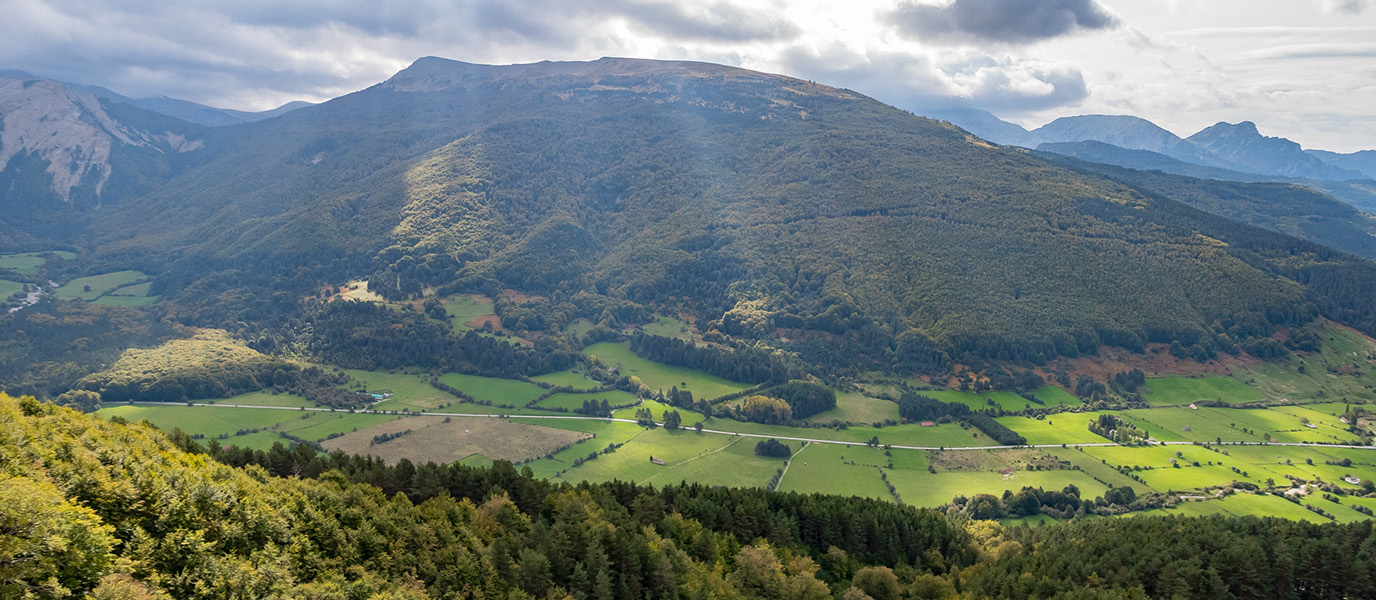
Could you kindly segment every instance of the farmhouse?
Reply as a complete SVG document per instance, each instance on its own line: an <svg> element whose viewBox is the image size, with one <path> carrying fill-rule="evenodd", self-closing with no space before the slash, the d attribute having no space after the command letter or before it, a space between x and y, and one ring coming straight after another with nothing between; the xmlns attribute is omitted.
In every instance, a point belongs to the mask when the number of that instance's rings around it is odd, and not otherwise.
<svg viewBox="0 0 1376 600"><path fill-rule="evenodd" d="M1353 485L1357 485L1361 483L1361 479L1359 477L1351 476L1343 477L1343 481Z"/></svg>
<svg viewBox="0 0 1376 600"><path fill-rule="evenodd" d="M666 463L664 460L655 458L652 455L649 459L650 462L657 465L665 465Z"/></svg>
<svg viewBox="0 0 1376 600"><path fill-rule="evenodd" d="M923 427L931 427L935 425L935 423L931 421L923 421L919 424Z"/></svg>

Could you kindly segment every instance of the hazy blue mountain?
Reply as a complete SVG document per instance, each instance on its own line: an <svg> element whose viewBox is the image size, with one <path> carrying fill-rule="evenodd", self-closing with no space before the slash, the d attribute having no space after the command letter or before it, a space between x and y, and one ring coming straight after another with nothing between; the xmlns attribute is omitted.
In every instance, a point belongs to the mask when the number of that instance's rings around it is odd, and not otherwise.
<svg viewBox="0 0 1376 600"><path fill-rule="evenodd" d="M1333 166L1314 156L1305 152L1298 143L1284 138L1263 136L1252 121L1244 121L1237 124L1221 122L1198 132L1187 139L1223 159L1256 173L1321 180L1346 180L1363 178L1362 173Z"/></svg>
<svg viewBox="0 0 1376 600"><path fill-rule="evenodd" d="M1321 150L1306 150L1305 152L1323 161L1328 164L1342 169L1360 172L1368 179L1376 180L1376 150L1366 150L1345 154Z"/></svg>
<svg viewBox="0 0 1376 600"><path fill-rule="evenodd" d="M1074 157L1081 160L1147 171L1154 170L1172 174L1199 178L1246 182L1277 181L1277 177L1187 162L1161 153L1148 150L1130 149L1104 142L1088 141L1045 143L1038 145L1035 150Z"/></svg>
<svg viewBox="0 0 1376 600"><path fill-rule="evenodd" d="M1039 138L1019 125L1002 120L987 111L976 109L931 109L917 112L929 118L948 121L983 139L1002 145L1013 145L1031 148L1039 144Z"/></svg>
<svg viewBox="0 0 1376 600"><path fill-rule="evenodd" d="M1195 144L1185 140L1145 119L1126 115L1084 115L1059 118L1031 132L1044 143L1059 143L1089 141L1100 142L1130 150L1142 150L1149 151L1194 164L1222 168L1236 168L1237 166L1212 154Z"/></svg>
<svg viewBox="0 0 1376 600"><path fill-rule="evenodd" d="M10 70L0 77L0 207L12 225L21 222L36 230L68 220L61 213L101 207L109 202L146 193L167 180L180 167L197 162L206 154L204 127L112 100L100 98L87 89Z"/></svg>
<svg viewBox="0 0 1376 600"><path fill-rule="evenodd" d="M251 112L217 108L189 101L163 96L139 99L127 97L100 86L86 86L89 90L99 98L120 102L179 119L192 123L215 127L254 122L274 117L313 104L305 101L293 101L271 110L258 112Z"/></svg>

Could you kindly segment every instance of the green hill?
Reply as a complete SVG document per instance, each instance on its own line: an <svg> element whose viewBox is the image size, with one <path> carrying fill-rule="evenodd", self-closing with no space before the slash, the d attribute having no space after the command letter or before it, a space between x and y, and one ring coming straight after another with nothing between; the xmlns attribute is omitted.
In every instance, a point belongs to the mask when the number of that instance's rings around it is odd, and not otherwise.
<svg viewBox="0 0 1376 600"><path fill-rule="evenodd" d="M94 226L101 257L158 266L157 295L192 285L208 273L236 270L287 277L303 266L334 280L368 272L371 290L393 298L413 296L430 286L445 292L497 292L504 288L568 297L583 292L642 304L679 306L694 313L701 329L749 339L787 338L815 362L869 360L916 366L941 360L939 355L1032 358L1092 351L1103 343L1138 348L1152 340L1226 346L1311 318L1328 302L1353 314L1332 316L1348 323L1367 318L1347 286L1317 294L1304 270L1320 265L1341 271L1356 261L1316 246L1225 221L1088 173L1075 172L1019 150L995 148L952 126L914 116L855 93L790 78L707 64L622 59L493 67L427 58L377 86L261 124L220 128L208 143L225 152L146 196L121 203Z"/></svg>

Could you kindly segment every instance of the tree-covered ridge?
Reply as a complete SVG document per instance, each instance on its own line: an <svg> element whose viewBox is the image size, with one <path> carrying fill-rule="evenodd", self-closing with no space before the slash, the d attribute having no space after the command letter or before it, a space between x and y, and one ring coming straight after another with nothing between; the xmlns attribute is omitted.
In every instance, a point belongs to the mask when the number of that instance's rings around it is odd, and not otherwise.
<svg viewBox="0 0 1376 600"><path fill-rule="evenodd" d="M225 397L270 386L276 379L286 384L286 370L296 371L296 367L279 359L264 355L221 330L200 330L188 339L171 340L155 348L125 350L114 364L105 370L85 377L77 382L78 387L100 393L106 402L132 400L163 401L178 401L186 399ZM283 375L275 377L275 371L283 370Z"/></svg>
<svg viewBox="0 0 1376 600"><path fill-rule="evenodd" d="M750 339L784 339L810 362L912 368L973 355L1030 359L1092 351L1104 343L1134 348L1155 340L1193 345L1201 338L1265 335L1277 326L1301 323L1314 315L1294 269L1323 258L1319 247L1276 249L1290 239L1180 209L1178 204L1015 150L989 147L954 127L908 114L855 94L786 78L710 65L607 60L505 69L425 60L386 83L276 120L226 130L223 155L96 224L106 255L153 263L164 292L190 285L179 301L198 302L196 278L235 267L262 274L369 272L371 288L393 298L414 296L430 286L443 293L515 289L546 294L553 305L584 292L626 302L687 310L703 331ZM129 236L150 222L160 230Z"/></svg>

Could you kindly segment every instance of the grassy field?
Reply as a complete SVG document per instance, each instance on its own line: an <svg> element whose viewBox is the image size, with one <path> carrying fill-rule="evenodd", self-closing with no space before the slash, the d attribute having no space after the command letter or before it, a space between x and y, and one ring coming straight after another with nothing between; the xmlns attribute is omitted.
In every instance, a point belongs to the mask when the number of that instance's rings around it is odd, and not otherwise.
<svg viewBox="0 0 1376 600"><path fill-rule="evenodd" d="M787 472L781 481L778 490L783 491L805 493L824 493L885 499L893 498L880 478L880 470L873 465L887 464L882 450L865 447L851 447L828 444L809 444L799 450L797 441L790 444L795 452Z"/></svg>
<svg viewBox="0 0 1376 600"><path fill-rule="evenodd" d="M316 414L284 410L216 407L189 407L182 404L169 404L165 406L131 405L116 405L103 408L95 414L107 418L119 416L131 422L146 420L168 433L178 428L189 434L201 434L208 438L214 438L223 434L232 436L240 430L261 429L271 428L281 423L302 419L303 415Z"/></svg>
<svg viewBox="0 0 1376 600"><path fill-rule="evenodd" d="M726 445L713 451L660 467L658 472L639 482L644 484L663 485L680 482L695 482L707 485L737 487L764 487L784 464L784 459L762 457L755 454L754 449L759 440L751 438L735 437ZM652 436L643 436L635 440L634 445L653 442L656 438Z"/></svg>
<svg viewBox="0 0 1376 600"><path fill-rule="evenodd" d="M666 404L644 398L638 406L625 408L613 412L613 418L635 419L635 411L649 408L656 421L662 421L664 414L668 411L678 411L684 427L691 427L695 422L707 420L701 413L683 408L676 408ZM595 395L600 397L600 393Z"/></svg>
<svg viewBox="0 0 1376 600"><path fill-rule="evenodd" d="M440 377L441 382L481 400L491 401L495 404L503 404L515 406L523 406L543 394L545 390L537 385L523 381L454 373L448 373Z"/></svg>
<svg viewBox="0 0 1376 600"><path fill-rule="evenodd" d="M0 302L8 298L12 295L23 291L25 283L4 280L0 280Z"/></svg>
<svg viewBox="0 0 1376 600"><path fill-rule="evenodd" d="M1108 488L1083 472L1072 470L1014 471L1008 475L997 472L950 472L933 474L922 471L895 471L889 473L889 478L905 502L918 506L937 506L948 503L957 495L971 496L981 493L1000 495L1006 490L1018 490L1025 486L1038 487L1049 490L1060 490L1069 485L1075 485L1080 491L1083 498L1100 497Z"/></svg>
<svg viewBox="0 0 1376 600"><path fill-rule="evenodd" d="M1030 407L1035 408L1057 406L1080 406L1082 402L1066 391L1056 386L1046 386L1033 392L1034 396L1041 400L1044 404L1038 405L1015 393L1004 391L987 391L978 393L949 390L930 390L914 392L920 395L931 397L944 402L965 404L973 409L980 410L997 406L1005 410L1015 411Z"/></svg>
<svg viewBox="0 0 1376 600"><path fill-rule="evenodd" d="M1253 387L1266 397L1278 401L1300 402L1316 399L1346 399L1362 402L1376 402L1376 361L1369 358L1376 349L1376 344L1359 333L1329 322L1320 329L1324 344L1320 352L1304 355L1295 354L1280 362L1266 362L1234 369L1231 375Z"/></svg>
<svg viewBox="0 0 1376 600"><path fill-rule="evenodd" d="M1100 413L1093 412L1089 413L1064 413L1047 416L1043 419L1013 416L997 418L999 422L1025 437L1029 444L1088 443L1104 443L1110 440L1088 431L1088 422L1097 419Z"/></svg>
<svg viewBox="0 0 1376 600"><path fill-rule="evenodd" d="M567 371L563 371L532 377L532 380L548 384L555 387L566 387L578 390L590 390L602 387L601 383L586 377L581 366Z"/></svg>
<svg viewBox="0 0 1376 600"><path fill-rule="evenodd" d="M657 316L656 321L644 325L640 328L644 333L657 336L677 338L687 341L692 339L692 329L690 325L676 318L664 316Z"/></svg>
<svg viewBox="0 0 1376 600"><path fill-rule="evenodd" d="M488 418L417 417L378 424L323 442L327 451L342 450L349 454L367 454L377 456L390 463L406 458L417 464L433 461L441 464L458 461L476 453L492 459L516 461L545 456L591 436L580 432ZM375 443L376 436L403 434L389 441Z"/></svg>
<svg viewBox="0 0 1376 600"><path fill-rule="evenodd" d="M874 437L878 438L881 444L888 444L909 446L954 447L997 445L991 438L974 428L965 429L955 424L951 424L923 427L918 424L908 424L882 428L864 427L852 427L845 429L815 428L802 428L744 422L727 419L715 418L705 426L716 430L777 436L802 437L862 444Z"/></svg>
<svg viewBox="0 0 1376 600"><path fill-rule="evenodd" d="M139 271L127 270L79 278L71 281L55 290L56 297L63 300L80 299L90 301L116 289L147 278L147 275Z"/></svg>
<svg viewBox="0 0 1376 600"><path fill-rule="evenodd" d="M870 397L858 392L837 392L837 408L818 414L806 419L811 422L822 423L829 423L833 421L866 424L892 419L896 420L900 418L897 404L888 400Z"/></svg>
<svg viewBox="0 0 1376 600"><path fill-rule="evenodd" d="M39 268L47 261L42 256L42 252L25 253L0 255L0 268L13 270L18 273L28 275L38 274ZM53 251L60 259L68 260L74 259L76 255L68 251Z"/></svg>
<svg viewBox="0 0 1376 600"><path fill-rule="evenodd" d="M587 462L557 479L572 481L607 481L615 479L640 483L659 476L671 467L675 467L680 463L723 448L735 441L734 437L709 434L701 434L688 430L669 431L661 428L642 431L615 452L603 455L595 460ZM657 465L650 462L651 457L664 460L668 465ZM596 448L605 447L608 441L600 441Z"/></svg>
<svg viewBox="0 0 1376 600"><path fill-rule="evenodd" d="M636 397L632 394L617 389L604 392L590 393L561 393L555 394L541 401L537 406L544 408L564 408L572 411L582 407L584 401L590 400L600 403L604 398L612 406L631 404L636 401Z"/></svg>
<svg viewBox="0 0 1376 600"><path fill-rule="evenodd" d="M260 391L242 394L228 398L197 401L221 405L269 406L280 407L312 407L316 405L303 397L292 394L275 394L265 391Z"/></svg>
<svg viewBox="0 0 1376 600"><path fill-rule="evenodd" d="M578 432L584 432L595 436L556 454L551 458L538 459L527 464L539 478L551 478L560 472L571 468L573 460L577 458L584 458L592 452L600 452L612 443L623 444L646 431L637 424L605 421L586 420L526 419L512 417L510 422L532 424ZM578 480L578 474L574 473L569 476L568 480Z"/></svg>
<svg viewBox="0 0 1376 600"><path fill-rule="evenodd" d="M1171 377L1147 379L1141 392L1147 403L1153 406L1176 406L1208 401L1220 401L1237 404L1241 403L1260 402L1266 399L1260 392L1231 377L1212 376L1197 378Z"/></svg>
<svg viewBox="0 0 1376 600"><path fill-rule="evenodd" d="M601 363L609 367L621 365L621 374L627 376L636 376L652 390L668 391L674 386L692 392L694 398L708 400L748 389L751 385L731 381L687 368L660 364L641 358L622 345L610 342L602 342L588 347L583 350L584 355L596 356Z"/></svg>
<svg viewBox="0 0 1376 600"><path fill-rule="evenodd" d="M495 320L494 307L494 302L485 296L471 295L459 295L444 300L443 305L450 318L451 325L456 332L462 332L474 329L481 329L481 325L474 326L469 324L490 315L492 315L494 323L494 328L500 328L499 323Z"/></svg>
<svg viewBox="0 0 1376 600"><path fill-rule="evenodd" d="M425 375L402 372L372 371L347 369L343 370L351 379L346 388L371 393L391 393L390 397L373 405L376 410L430 410L453 404L456 413L460 403L460 399L448 393L433 387L426 380Z"/></svg>

